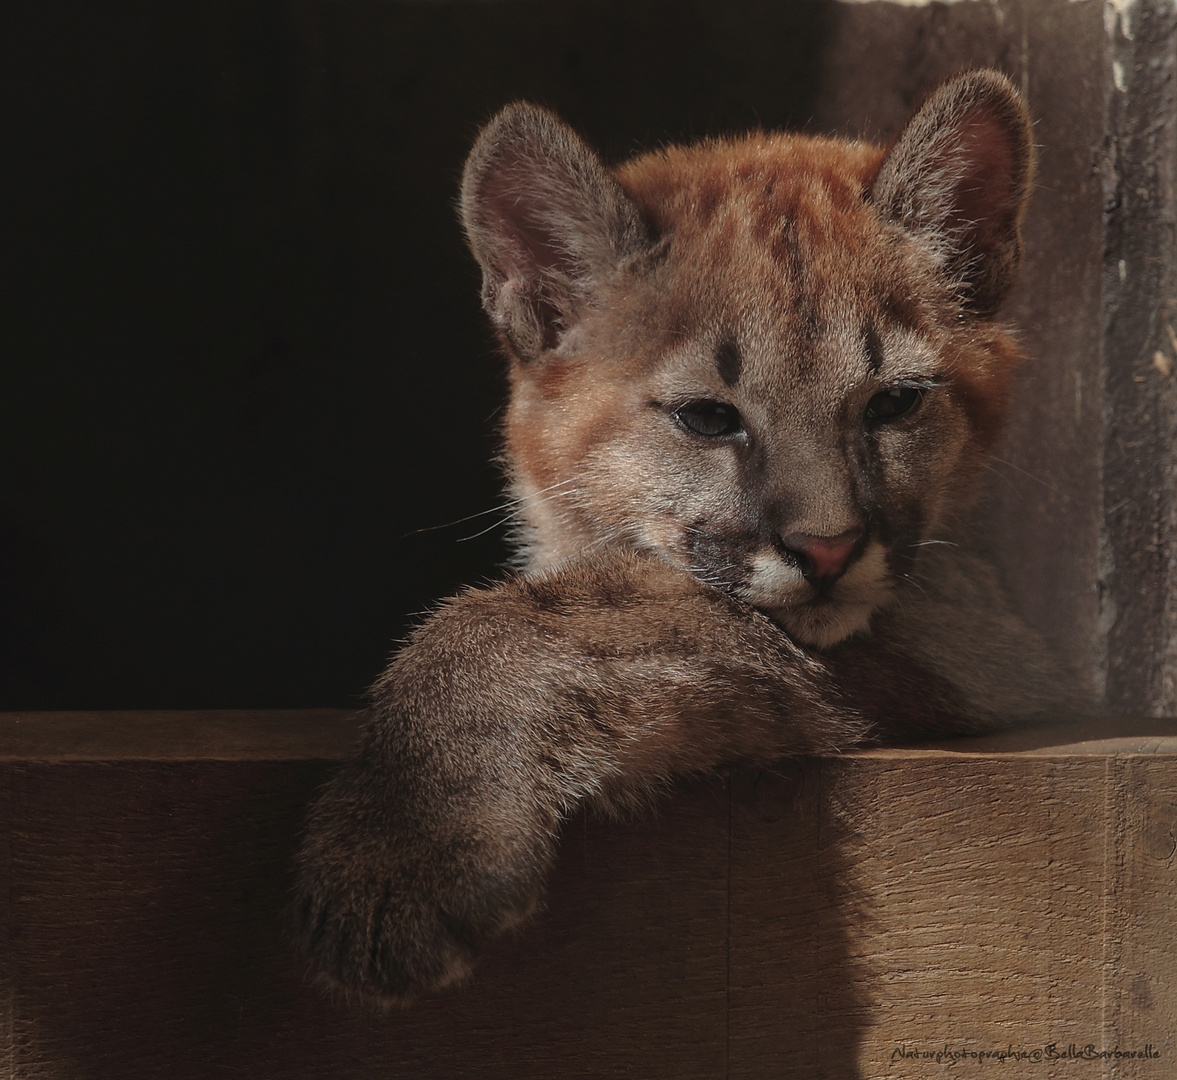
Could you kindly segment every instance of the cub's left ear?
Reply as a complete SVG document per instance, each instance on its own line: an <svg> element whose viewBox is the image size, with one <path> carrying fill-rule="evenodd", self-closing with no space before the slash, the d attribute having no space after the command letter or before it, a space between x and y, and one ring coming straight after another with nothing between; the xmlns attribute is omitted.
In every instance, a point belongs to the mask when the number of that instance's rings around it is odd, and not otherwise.
<svg viewBox="0 0 1177 1080"><path fill-rule="evenodd" d="M982 317L994 313L1013 283L1022 255L1020 226L1029 191L1033 167L1031 120L1018 93L1006 77L992 70L976 70L954 77L936 89L912 118L885 159L871 189L872 198L884 215L928 244L959 289L966 309Z"/></svg>

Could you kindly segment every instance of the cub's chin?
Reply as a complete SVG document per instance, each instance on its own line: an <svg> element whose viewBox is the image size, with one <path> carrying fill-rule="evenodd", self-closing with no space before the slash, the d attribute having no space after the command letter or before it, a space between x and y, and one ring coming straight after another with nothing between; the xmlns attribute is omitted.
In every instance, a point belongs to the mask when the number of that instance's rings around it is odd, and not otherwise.
<svg viewBox="0 0 1177 1080"><path fill-rule="evenodd" d="M871 616L880 606L879 602L857 601L842 601L835 598L822 596L798 605L766 610L767 614L788 632L792 638L800 644L822 649L830 647L856 634L868 630Z"/></svg>

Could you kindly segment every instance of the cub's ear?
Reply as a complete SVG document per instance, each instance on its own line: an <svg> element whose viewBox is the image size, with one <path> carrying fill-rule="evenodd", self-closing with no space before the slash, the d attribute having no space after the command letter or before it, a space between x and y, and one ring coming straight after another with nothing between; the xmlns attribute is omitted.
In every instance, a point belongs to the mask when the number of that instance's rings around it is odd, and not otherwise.
<svg viewBox="0 0 1177 1080"><path fill-rule="evenodd" d="M1006 77L992 70L977 70L954 77L936 89L910 120L883 163L871 189L873 199L885 216L927 242L959 289L966 309L982 317L994 313L1013 283L1022 256L1020 225L1029 191L1033 167L1032 123L1018 93Z"/></svg>
<svg viewBox="0 0 1177 1080"><path fill-rule="evenodd" d="M510 351L523 363L554 347L580 316L601 276L648 245L640 213L596 155L568 125L546 110L521 102L506 107L483 129L466 162L461 195L461 212L470 247L483 270L483 305Z"/></svg>

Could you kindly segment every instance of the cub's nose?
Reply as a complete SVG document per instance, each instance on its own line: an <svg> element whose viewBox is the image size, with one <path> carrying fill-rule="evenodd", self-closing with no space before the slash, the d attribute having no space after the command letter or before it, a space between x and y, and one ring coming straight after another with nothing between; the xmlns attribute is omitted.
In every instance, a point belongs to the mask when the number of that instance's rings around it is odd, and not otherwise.
<svg viewBox="0 0 1177 1080"><path fill-rule="evenodd" d="M796 533L785 536L782 541L784 549L796 562L804 577L812 580L831 581L842 575L849 561L858 547L863 535L862 530L852 530L832 537L827 537Z"/></svg>

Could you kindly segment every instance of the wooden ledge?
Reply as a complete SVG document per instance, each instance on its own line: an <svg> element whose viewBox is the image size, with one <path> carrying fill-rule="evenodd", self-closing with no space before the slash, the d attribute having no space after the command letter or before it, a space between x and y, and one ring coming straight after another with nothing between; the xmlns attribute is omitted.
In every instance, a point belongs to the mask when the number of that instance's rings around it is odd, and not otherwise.
<svg viewBox="0 0 1177 1080"><path fill-rule="evenodd" d="M356 743L364 713L358 710L306 709L302 710L186 710L66 712L0 712L0 761L340 761ZM1125 755L1177 753L1177 719L1102 717L974 737L847 752L847 756L888 759L916 757Z"/></svg>
<svg viewBox="0 0 1177 1080"><path fill-rule="evenodd" d="M546 911L521 933L487 949L472 984L384 1017L331 1000L317 990L293 955L283 930L291 861L308 800L356 739L360 714L323 710L153 713L19 713L0 715L0 1079L55 1080L382 1078L746 1077L904 1080L991 1065L1008 1076L1168 1080L1177 1067L1177 722L1087 722L907 748L860 751L683 784L646 820L607 823L579 815L566 825Z"/></svg>
<svg viewBox="0 0 1177 1080"><path fill-rule="evenodd" d="M869 753L882 757L901 757L924 754L954 756L964 755L994 757L1017 756L1064 757L1079 755L1109 756L1177 754L1177 718L1147 718L1093 717L1056 724L1016 729L988 735L917 744L906 747L874 750Z"/></svg>
<svg viewBox="0 0 1177 1080"><path fill-rule="evenodd" d="M312 710L104 711L92 712L0 712L0 761L309 761L342 759L356 741L362 716L357 710L318 709Z"/></svg>

